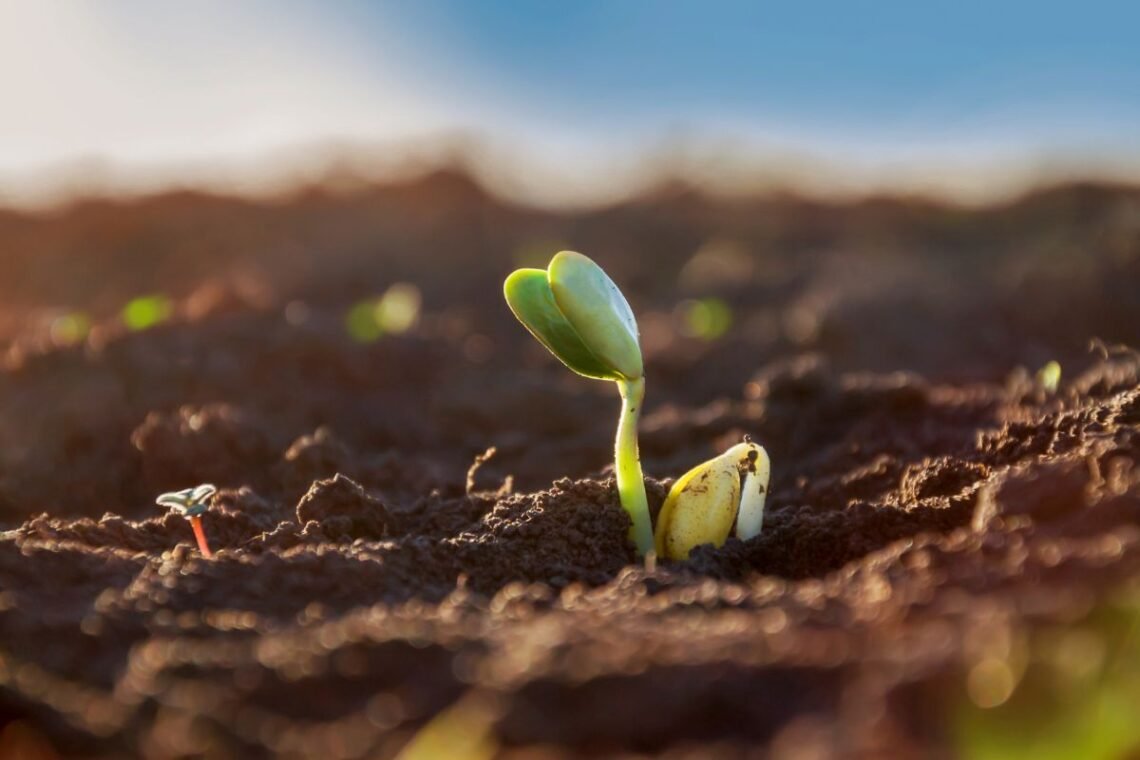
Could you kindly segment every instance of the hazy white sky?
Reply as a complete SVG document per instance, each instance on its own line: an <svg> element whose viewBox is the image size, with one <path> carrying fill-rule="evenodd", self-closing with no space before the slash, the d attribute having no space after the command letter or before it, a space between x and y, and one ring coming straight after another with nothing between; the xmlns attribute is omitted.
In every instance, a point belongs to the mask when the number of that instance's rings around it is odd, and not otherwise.
<svg viewBox="0 0 1140 760"><path fill-rule="evenodd" d="M450 114L415 95L413 78L402 78L398 61L363 63L313 18L271 2L91 2L63 0L0 0L0 90L5 100L0 121L0 168L30 168L83 155L143 162L238 156L327 137L384 137L444 126Z"/></svg>
<svg viewBox="0 0 1140 760"><path fill-rule="evenodd" d="M899 2L768 5L747 0L586 0L570 5L502 0L419 0L413 3L298 0L0 0L0 194L16 199L19 189L52 182L84 160L110 177L203 177L222 170L270 173L327 140L361 143L466 132L488 137L498 159L524 158L546 189L596 186L652 153L674 149L684 134L690 163L710 173L742 168L729 154L748 152L771 173L787 166L841 165L858 184L884 177L967 174L1045 156L1105 169L1140 163L1140 59L1134 37L1140 15L1130 2L1088 2L1072 8L1025 2L921 4Z"/></svg>

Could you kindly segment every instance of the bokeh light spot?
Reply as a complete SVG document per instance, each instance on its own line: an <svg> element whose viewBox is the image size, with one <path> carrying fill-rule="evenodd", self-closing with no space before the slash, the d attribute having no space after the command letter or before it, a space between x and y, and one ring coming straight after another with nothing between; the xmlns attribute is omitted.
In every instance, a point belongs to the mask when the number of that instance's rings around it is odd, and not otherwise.
<svg viewBox="0 0 1140 760"><path fill-rule="evenodd" d="M72 312L54 319L49 330L52 341L56 346L64 346L73 345L83 341L90 330L91 323L89 318L84 312Z"/></svg>
<svg viewBox="0 0 1140 760"><path fill-rule="evenodd" d="M1015 685L1014 675L1008 663L1004 660L996 658L986 658L974 665L969 672L967 680L967 691L971 700L979 707L986 709L997 707L1005 703L1012 695Z"/></svg>
<svg viewBox="0 0 1140 760"><path fill-rule="evenodd" d="M401 334L415 326L419 318L422 299L420 291L416 286L406 283L396 283L390 287L378 301L375 308L375 320L383 332Z"/></svg>
<svg viewBox="0 0 1140 760"><path fill-rule="evenodd" d="M376 318L376 301L368 300L355 303L348 311L345 318L346 329L352 339L358 342L366 343L375 341L382 336L383 330Z"/></svg>
<svg viewBox="0 0 1140 760"><path fill-rule="evenodd" d="M715 340L724 335L731 326L733 317L731 309L726 302L717 297L683 301L678 308L682 332L687 336L709 341Z"/></svg>
<svg viewBox="0 0 1140 760"><path fill-rule="evenodd" d="M159 294L136 297L128 302L121 312L122 321L131 331L140 331L150 328L167 320L171 316L173 309L170 299Z"/></svg>

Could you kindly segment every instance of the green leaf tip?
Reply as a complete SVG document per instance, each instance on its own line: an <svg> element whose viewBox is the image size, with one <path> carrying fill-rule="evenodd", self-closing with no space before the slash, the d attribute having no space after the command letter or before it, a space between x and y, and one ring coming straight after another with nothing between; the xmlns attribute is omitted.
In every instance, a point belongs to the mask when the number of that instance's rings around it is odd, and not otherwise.
<svg viewBox="0 0 1140 760"><path fill-rule="evenodd" d="M617 376L593 354L557 306L544 269L520 269L510 274L504 285L504 295L509 306L516 317L532 334L539 341L570 369L579 374L596 379L616 380Z"/></svg>
<svg viewBox="0 0 1140 760"><path fill-rule="evenodd" d="M628 303L618 288L599 266L585 255L564 250L554 256L547 270L535 269L519 269L509 275L504 284L504 296L513 313L533 335L570 369L587 377L610 380L632 380L642 377L643 366L636 321Z"/></svg>

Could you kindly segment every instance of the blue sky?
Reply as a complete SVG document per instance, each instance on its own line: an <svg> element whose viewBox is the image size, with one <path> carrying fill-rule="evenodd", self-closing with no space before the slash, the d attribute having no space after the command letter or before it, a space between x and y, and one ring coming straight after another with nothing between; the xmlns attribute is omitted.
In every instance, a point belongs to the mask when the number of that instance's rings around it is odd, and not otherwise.
<svg viewBox="0 0 1140 760"><path fill-rule="evenodd" d="M780 3L680 0L590 0L576 3L430 0L402 4L358 5L340 18L362 48L372 27L393 27L424 55L421 64L441 92L473 83L524 120L556 122L592 130L712 125L814 133L831 138L874 139L875 135L940 140L986 128L1025 133L1041 140L1123 138L1140 131L1140 3L963 2L959 3L883 2Z"/></svg>
<svg viewBox="0 0 1140 760"><path fill-rule="evenodd" d="M1140 165L1140 2L824 2L768 3L737 0L582 0L571 2L504 0L323 1L313 0L105 0L41 0L0 4L0 90L7 100L0 121L0 179L39 177L45 168L81 158L117 167L246 165L330 139L357 143L470 132L498 144L500 157L514 152L548 160L551 172L568 172L592 162L595 171L636 152L650 152L678 137L772 155L794 154L856 164L869 172L941 162L946 166L1056 156Z"/></svg>

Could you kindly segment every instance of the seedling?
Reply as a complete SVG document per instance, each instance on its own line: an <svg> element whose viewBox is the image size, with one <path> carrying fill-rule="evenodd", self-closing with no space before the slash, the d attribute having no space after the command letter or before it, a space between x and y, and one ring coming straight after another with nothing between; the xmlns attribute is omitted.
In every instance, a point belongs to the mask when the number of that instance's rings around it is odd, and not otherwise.
<svg viewBox="0 0 1140 760"><path fill-rule="evenodd" d="M724 453L691 469L673 485L661 509L655 535L655 546L658 556L671 559L686 559L693 547L710 542L718 547L723 545L735 523L737 536L744 541L760 534L770 474L770 461L765 449L746 437L745 441L730 448Z"/></svg>
<svg viewBox="0 0 1140 760"><path fill-rule="evenodd" d="M1037 384L1049 394L1055 394L1058 388L1062 374L1062 369L1060 363L1052 359L1036 372L1036 378Z"/></svg>
<svg viewBox="0 0 1140 760"><path fill-rule="evenodd" d="M617 382L622 404L615 444L615 469L620 502L632 519L630 536L643 556L655 551L660 558L685 559L694 546L710 543L721 547L735 524L737 536L744 541L760 534L770 474L770 461L765 449L747 438L721 455L692 469L675 483L662 507L655 535L651 527L637 443L637 423L644 395L644 374L636 321L627 301L612 280L588 257L565 250L555 255L547 269L518 269L508 277L503 288L508 305L522 324L568 368L586 377Z"/></svg>
<svg viewBox="0 0 1140 760"><path fill-rule="evenodd" d="M164 493L157 497L156 503L180 514L189 521L195 535L201 553L206 559L213 558L202 526L201 517L209 508L209 501L217 491L216 487L210 484L203 484L198 486L174 492Z"/></svg>
<svg viewBox="0 0 1140 760"><path fill-rule="evenodd" d="M518 269L508 276L504 285L505 298L513 313L537 339L571 370L586 377L616 382L622 402L615 442L615 471L620 502L632 521L629 536L643 556L652 551L654 543L638 449L637 425L644 395L643 363L635 317L628 303L616 285L596 263L580 253L564 251L554 255L547 269Z"/></svg>

